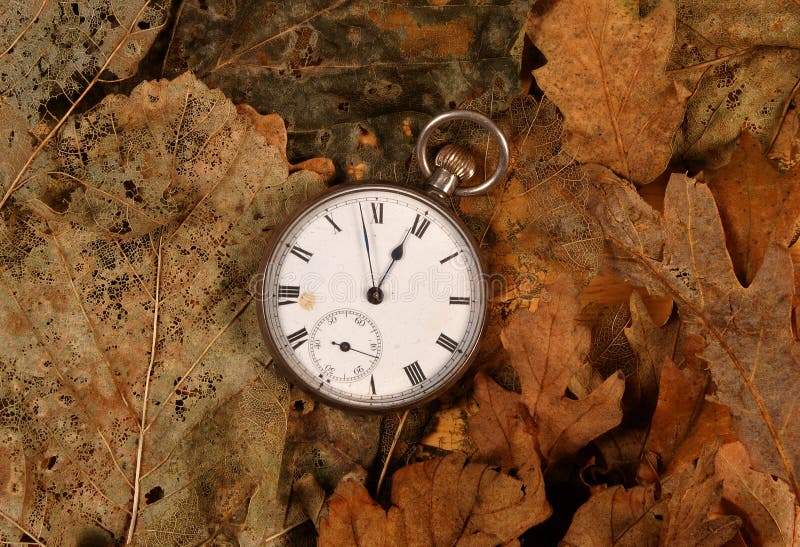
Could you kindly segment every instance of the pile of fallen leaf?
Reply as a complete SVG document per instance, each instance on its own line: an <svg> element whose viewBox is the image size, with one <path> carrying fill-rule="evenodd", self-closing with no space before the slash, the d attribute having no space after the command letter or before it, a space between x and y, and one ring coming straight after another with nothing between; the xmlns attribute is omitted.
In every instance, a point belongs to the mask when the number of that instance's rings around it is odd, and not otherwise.
<svg viewBox="0 0 800 547"><path fill-rule="evenodd" d="M518 0L476 3L432 2L137 0L128 2L9 0L0 11L0 542L39 545L507 545L795 545L800 543L800 347L797 342L800 283L800 118L795 102L800 83L800 4L793 0L718 2L707 0ZM512 141L512 163L507 180L488 196L452 202L482 244L494 290L490 322L473 374L433 405L381 417L352 415L320 404L281 377L261 341L255 314L253 281L268 234L293 209L332 183L375 178L410 185L420 180L412 155L415 137L432 114L458 106L493 117ZM431 139L471 145L490 172L495 151L479 129L454 123Z"/></svg>

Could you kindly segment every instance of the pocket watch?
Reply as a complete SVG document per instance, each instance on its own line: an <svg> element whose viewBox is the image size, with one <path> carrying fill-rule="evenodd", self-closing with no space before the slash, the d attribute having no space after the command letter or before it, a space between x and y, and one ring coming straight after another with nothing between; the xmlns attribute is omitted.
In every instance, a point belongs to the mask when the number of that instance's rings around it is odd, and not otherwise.
<svg viewBox="0 0 800 547"><path fill-rule="evenodd" d="M467 371L485 327L488 305L487 283L477 242L449 206L450 197L483 195L504 176L509 160L508 142L494 122L476 112L455 110L434 117L421 131L415 149L419 168L426 180L422 188L378 182L343 183L305 204L281 227L274 232L260 270L257 304L260 327L270 353L289 378L311 394L332 405L362 412L377 412L404 409L433 400L454 384ZM453 120L467 120L482 125L497 140L499 152L498 166L490 178L475 186L458 187L474 175L476 163L465 148L450 144L439 150L432 171L427 158L427 142L434 128Z"/></svg>

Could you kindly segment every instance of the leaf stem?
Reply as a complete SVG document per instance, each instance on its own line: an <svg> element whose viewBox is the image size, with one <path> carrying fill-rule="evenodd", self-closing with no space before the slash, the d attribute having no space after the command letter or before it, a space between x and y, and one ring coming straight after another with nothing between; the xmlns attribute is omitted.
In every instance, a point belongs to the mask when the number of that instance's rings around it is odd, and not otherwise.
<svg viewBox="0 0 800 547"><path fill-rule="evenodd" d="M137 521L137 517L140 494L142 460L144 443L150 380L155 359L158 329L159 295L162 258L162 238L159 234L157 257L157 268L156 272L154 306L152 334L150 357L146 375L138 442L134 480L133 503L131 520L127 536L126 544L131 544Z"/></svg>

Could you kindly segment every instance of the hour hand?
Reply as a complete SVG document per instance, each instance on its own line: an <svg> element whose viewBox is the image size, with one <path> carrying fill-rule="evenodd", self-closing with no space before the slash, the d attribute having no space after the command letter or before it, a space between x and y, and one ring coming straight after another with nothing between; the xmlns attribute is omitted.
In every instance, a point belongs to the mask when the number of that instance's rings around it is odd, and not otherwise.
<svg viewBox="0 0 800 547"><path fill-rule="evenodd" d="M409 228L403 238L399 245L398 245L390 252L391 261L385 272L381 278L377 288L381 287L389 272L396 261L402 259L404 252L404 245L410 232L411 232L411 228Z"/></svg>

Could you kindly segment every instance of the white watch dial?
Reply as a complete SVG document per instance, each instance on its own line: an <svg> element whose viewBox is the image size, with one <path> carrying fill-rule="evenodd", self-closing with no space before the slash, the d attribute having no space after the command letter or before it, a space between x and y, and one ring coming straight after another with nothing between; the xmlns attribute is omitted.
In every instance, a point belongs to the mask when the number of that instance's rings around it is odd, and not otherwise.
<svg viewBox="0 0 800 547"><path fill-rule="evenodd" d="M282 231L265 265L260 307L261 319L271 346L296 377L327 400L353 407L378 410L411 405L430 396L463 371L483 329L486 306L483 272L474 245L462 226L446 210L431 199L411 191L386 185L372 184L345 188L327 195L311 204Z"/></svg>

